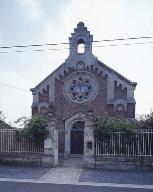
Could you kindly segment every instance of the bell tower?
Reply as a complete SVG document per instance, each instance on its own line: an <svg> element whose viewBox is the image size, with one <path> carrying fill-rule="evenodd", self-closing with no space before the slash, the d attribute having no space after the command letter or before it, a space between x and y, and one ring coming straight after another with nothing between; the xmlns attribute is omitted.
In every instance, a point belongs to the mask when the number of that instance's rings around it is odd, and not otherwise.
<svg viewBox="0 0 153 192"><path fill-rule="evenodd" d="M77 28L74 29L74 33L71 33L71 37L69 38L70 48L70 56L75 56L79 54L83 54L90 55L92 54L92 45L93 37L94 36L90 35L90 31L88 31L86 27L85 27L83 22L79 22L77 25Z"/></svg>

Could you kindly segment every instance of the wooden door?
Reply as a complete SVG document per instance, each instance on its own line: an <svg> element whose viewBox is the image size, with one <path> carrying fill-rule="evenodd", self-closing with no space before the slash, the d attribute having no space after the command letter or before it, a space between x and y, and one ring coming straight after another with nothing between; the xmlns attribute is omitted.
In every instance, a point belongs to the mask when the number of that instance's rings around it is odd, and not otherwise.
<svg viewBox="0 0 153 192"><path fill-rule="evenodd" d="M83 154L84 148L84 131L71 131L71 154Z"/></svg>

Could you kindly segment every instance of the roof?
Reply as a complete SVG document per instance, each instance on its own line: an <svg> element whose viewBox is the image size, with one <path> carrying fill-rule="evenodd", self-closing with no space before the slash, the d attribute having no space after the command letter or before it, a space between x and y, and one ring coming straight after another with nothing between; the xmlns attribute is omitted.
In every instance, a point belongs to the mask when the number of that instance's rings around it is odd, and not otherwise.
<svg viewBox="0 0 153 192"><path fill-rule="evenodd" d="M103 68L110 73L115 75L120 79L123 81L124 81L128 84L135 87L137 86L137 83L135 82L133 82L128 79L119 73L115 70L105 64L99 60L96 58L98 57L92 56L95 57L95 65L96 63L98 64ZM32 91L34 91L36 89L42 84L46 81L54 74L64 65L66 65L66 63L61 64L57 69L56 69L51 73L43 80L37 85L33 88L29 89Z"/></svg>
<svg viewBox="0 0 153 192"><path fill-rule="evenodd" d="M105 69L111 73L115 74L118 78L133 86L136 87L137 85L137 83L135 82L133 82L128 79L115 70L110 67L109 67L105 64L96 58L96 59L98 63L99 64Z"/></svg>

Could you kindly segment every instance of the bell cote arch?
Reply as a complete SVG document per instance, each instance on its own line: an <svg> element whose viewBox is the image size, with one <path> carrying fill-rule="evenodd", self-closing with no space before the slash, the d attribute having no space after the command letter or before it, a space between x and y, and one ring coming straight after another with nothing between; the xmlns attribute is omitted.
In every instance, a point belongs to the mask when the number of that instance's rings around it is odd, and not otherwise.
<svg viewBox="0 0 153 192"><path fill-rule="evenodd" d="M79 22L77 25L77 28L74 29L74 33L71 33L71 37L69 38L70 48L70 55L85 54L92 54L92 45L93 37L84 25L84 23L83 22Z"/></svg>

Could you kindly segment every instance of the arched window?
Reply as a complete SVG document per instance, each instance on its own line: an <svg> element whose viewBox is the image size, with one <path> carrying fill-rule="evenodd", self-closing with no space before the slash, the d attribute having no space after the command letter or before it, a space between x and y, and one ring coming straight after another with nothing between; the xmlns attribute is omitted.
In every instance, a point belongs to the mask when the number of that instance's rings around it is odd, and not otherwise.
<svg viewBox="0 0 153 192"><path fill-rule="evenodd" d="M71 131L84 131L84 125L85 125L84 121L76 121L73 125L71 129Z"/></svg>
<svg viewBox="0 0 153 192"><path fill-rule="evenodd" d="M85 51L85 44L83 39L80 39L77 44L77 53L84 53Z"/></svg>

